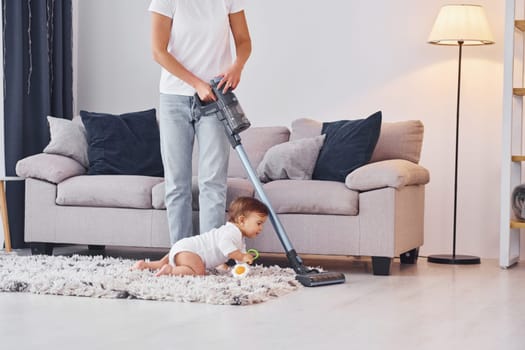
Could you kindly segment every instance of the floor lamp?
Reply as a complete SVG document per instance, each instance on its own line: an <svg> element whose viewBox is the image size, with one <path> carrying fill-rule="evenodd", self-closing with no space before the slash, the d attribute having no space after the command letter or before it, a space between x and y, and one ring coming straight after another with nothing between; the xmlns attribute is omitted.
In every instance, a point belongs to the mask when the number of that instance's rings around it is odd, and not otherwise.
<svg viewBox="0 0 525 350"><path fill-rule="evenodd" d="M453 235L453 241L452 254L441 254L428 256L428 262L446 264L480 264L480 258L475 256L456 254L456 239L457 195L458 154L460 97L461 75L462 51L463 46L485 45L494 43L484 11L480 5L461 4L455 5L446 5L442 7L437 17L428 40L429 44L442 45L451 45L459 47L458 81L457 88L456 125L455 152L454 200Z"/></svg>

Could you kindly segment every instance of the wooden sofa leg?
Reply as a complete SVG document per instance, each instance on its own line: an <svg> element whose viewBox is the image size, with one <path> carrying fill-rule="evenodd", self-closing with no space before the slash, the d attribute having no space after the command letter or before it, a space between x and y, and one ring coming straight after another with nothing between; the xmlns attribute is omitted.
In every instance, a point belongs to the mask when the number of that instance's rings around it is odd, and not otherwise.
<svg viewBox="0 0 525 350"><path fill-rule="evenodd" d="M31 242L30 244L31 254L34 255L52 255L53 253L53 245L50 243Z"/></svg>
<svg viewBox="0 0 525 350"><path fill-rule="evenodd" d="M373 256L372 259L372 267L373 275L384 275L382 276L390 275L390 270L391 262L392 258L388 257L381 257Z"/></svg>
<svg viewBox="0 0 525 350"><path fill-rule="evenodd" d="M415 248L411 250L400 255L400 262L403 264L416 264L419 254L419 248Z"/></svg>

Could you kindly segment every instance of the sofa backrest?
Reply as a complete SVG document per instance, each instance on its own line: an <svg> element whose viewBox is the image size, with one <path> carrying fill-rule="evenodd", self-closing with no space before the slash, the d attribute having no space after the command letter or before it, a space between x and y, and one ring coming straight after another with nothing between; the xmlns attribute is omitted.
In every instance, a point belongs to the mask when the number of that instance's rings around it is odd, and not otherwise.
<svg viewBox="0 0 525 350"><path fill-rule="evenodd" d="M281 126L274 126L270 127L252 127L248 129L240 134L242 145L249 158L251 164L254 169L255 170L268 149L275 145L289 141L290 135L290 131L287 127ZM247 178L246 172L238 156L236 151L231 148L230 153L228 172L229 177ZM197 160L198 145L196 144L194 148L193 157L193 174L197 174L198 169L197 168L198 161Z"/></svg>
<svg viewBox="0 0 525 350"><path fill-rule="evenodd" d="M390 122L383 122L381 125L381 130L379 138L371 158L370 163L374 162L392 159L404 159L416 163L420 160L424 129L422 122L418 120L408 120L410 121ZM321 134L323 122L307 118L301 118L292 122L292 128L290 137L290 141L303 138L314 137Z"/></svg>
<svg viewBox="0 0 525 350"><path fill-rule="evenodd" d="M415 163L419 162L423 139L424 127L421 121L417 120L395 122L382 122L379 139L369 162L374 162L392 159L404 159ZM273 146L282 143L298 139L314 137L321 134L322 122L306 118L301 118L292 122L291 133L288 128L283 126L261 127L252 127L240 134L243 145L254 171L258 166L267 150ZM235 150L231 149L228 173L229 177L247 178L246 173ZM197 175L197 157L198 147L196 143L193 155L193 173Z"/></svg>

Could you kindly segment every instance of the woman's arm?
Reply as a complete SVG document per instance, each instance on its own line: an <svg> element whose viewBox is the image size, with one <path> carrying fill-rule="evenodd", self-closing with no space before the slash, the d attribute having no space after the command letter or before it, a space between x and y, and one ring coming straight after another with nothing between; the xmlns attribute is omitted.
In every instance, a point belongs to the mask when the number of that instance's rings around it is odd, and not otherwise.
<svg viewBox="0 0 525 350"><path fill-rule="evenodd" d="M152 27L151 34L152 52L154 60L169 72L180 79L184 81L196 89L201 100L206 101L210 101L216 99L209 85L184 67L179 61L168 52L168 45L171 32L172 20L171 18L152 11Z"/></svg>
<svg viewBox="0 0 525 350"><path fill-rule="evenodd" d="M245 15L244 11L234 13L229 14L229 21L235 44L236 50L236 60L227 71L219 75L223 77L218 86L219 89L223 85L225 85L224 93L229 88L234 89L239 85L242 70L251 53L251 40Z"/></svg>

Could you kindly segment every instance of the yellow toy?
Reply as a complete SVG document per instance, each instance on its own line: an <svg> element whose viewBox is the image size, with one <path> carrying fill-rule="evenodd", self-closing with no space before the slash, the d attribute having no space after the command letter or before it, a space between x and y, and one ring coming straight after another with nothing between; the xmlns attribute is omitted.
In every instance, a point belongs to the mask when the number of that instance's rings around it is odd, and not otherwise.
<svg viewBox="0 0 525 350"><path fill-rule="evenodd" d="M247 275L248 274L250 269L249 264L245 263L236 263L238 264L234 265L231 271L233 276L237 278L241 278ZM251 254L254 256L253 260L256 260L259 256L259 252L255 249L251 249L247 250L247 253Z"/></svg>

